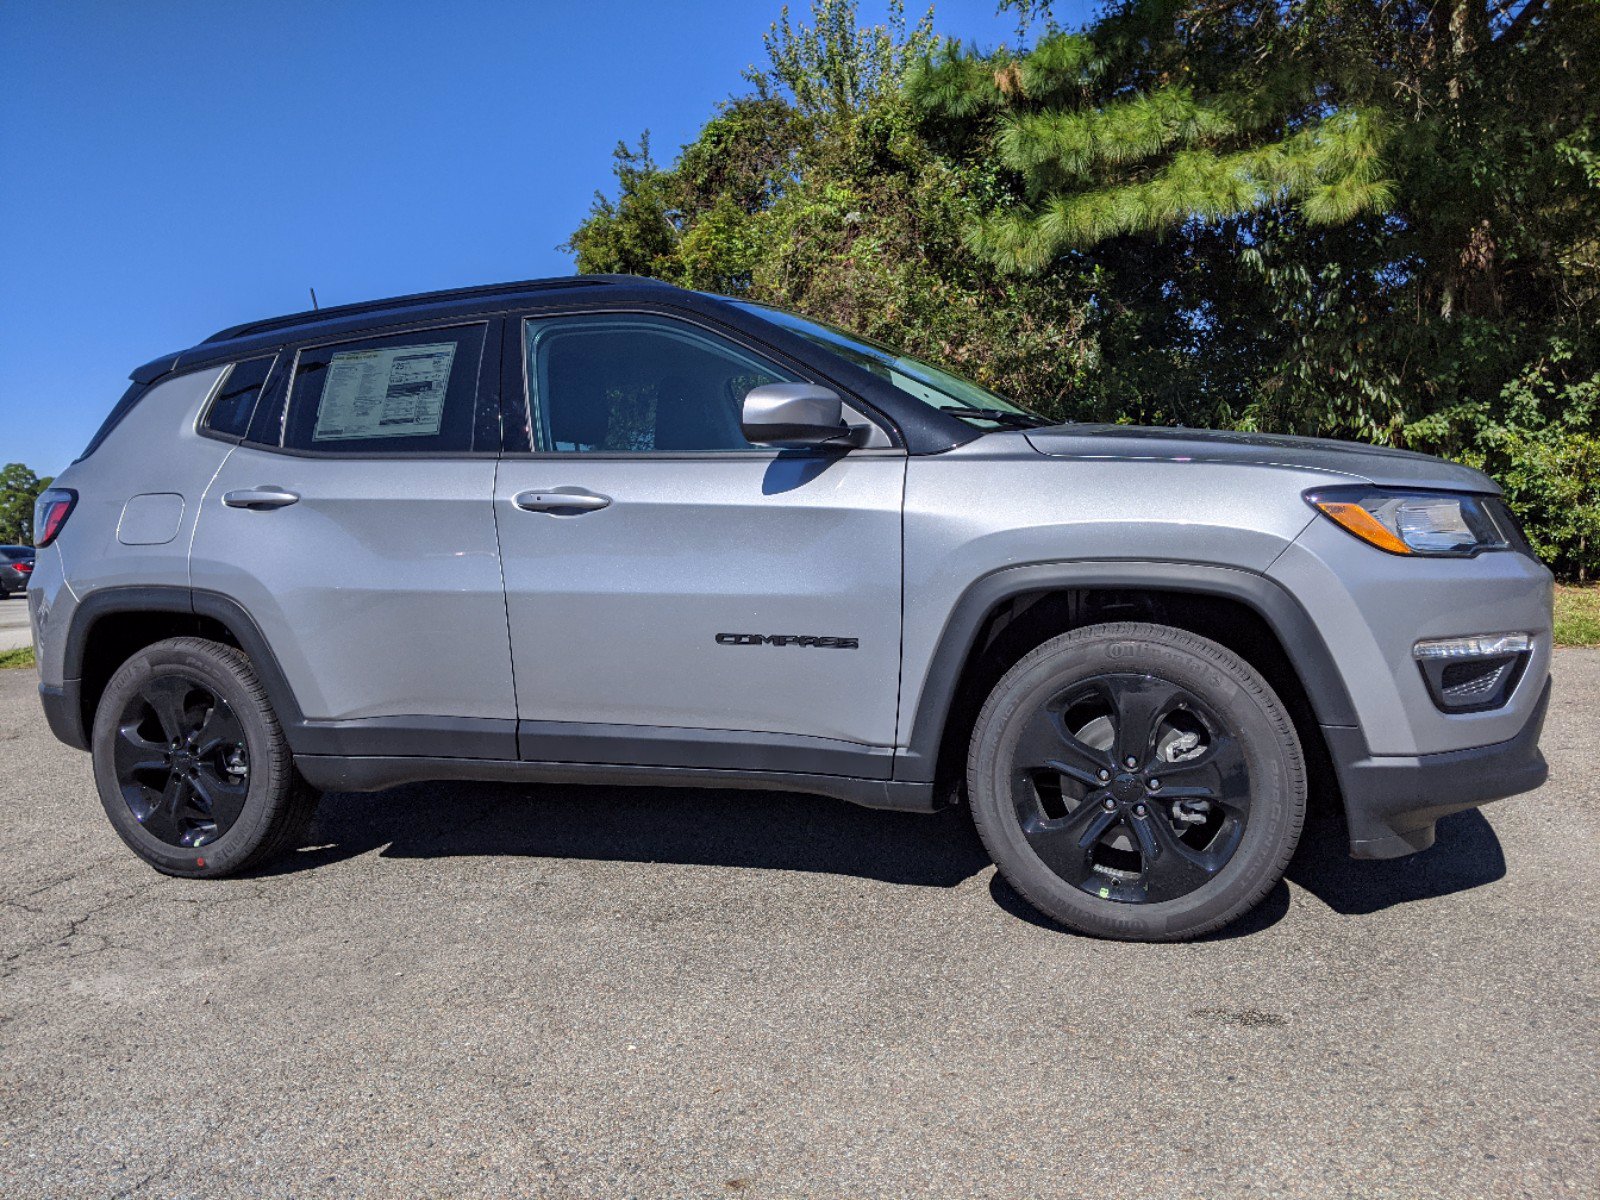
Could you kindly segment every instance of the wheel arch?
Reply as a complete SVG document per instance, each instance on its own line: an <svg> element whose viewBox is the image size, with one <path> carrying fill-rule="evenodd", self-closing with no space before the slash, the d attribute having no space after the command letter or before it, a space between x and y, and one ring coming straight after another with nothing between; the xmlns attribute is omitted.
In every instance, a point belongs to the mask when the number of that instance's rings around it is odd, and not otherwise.
<svg viewBox="0 0 1600 1200"><path fill-rule="evenodd" d="M1151 620L1207 636L1233 650L1264 675L1291 710L1315 778L1334 780L1322 726L1357 726L1357 719L1347 688L1322 635L1298 601L1280 585L1255 571L1214 565L1155 561L1061 561L1004 567L973 582L954 606L931 658L912 717L907 749L897 756L896 779L933 782L942 793L960 781L967 739L985 696L1009 666L1046 639L1085 625L1114 620Z"/></svg>
<svg viewBox="0 0 1600 1200"><path fill-rule="evenodd" d="M285 729L300 724L300 710L270 647L256 623L236 600L213 592L173 586L115 586L95 590L81 600L73 612L64 647L63 676L67 692L77 693L67 715L68 729L56 731L68 743L87 750L97 704L112 675L128 658L147 646L170 637L187 635L206 637L241 649L248 657Z"/></svg>

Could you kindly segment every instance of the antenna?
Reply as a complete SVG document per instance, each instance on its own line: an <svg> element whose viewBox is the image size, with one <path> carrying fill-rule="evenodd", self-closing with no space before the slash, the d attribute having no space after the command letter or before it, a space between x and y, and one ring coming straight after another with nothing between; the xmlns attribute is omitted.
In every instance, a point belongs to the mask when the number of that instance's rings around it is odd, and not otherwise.
<svg viewBox="0 0 1600 1200"><path fill-rule="evenodd" d="M319 307L314 287L309 288L313 311L318 311Z"/></svg>

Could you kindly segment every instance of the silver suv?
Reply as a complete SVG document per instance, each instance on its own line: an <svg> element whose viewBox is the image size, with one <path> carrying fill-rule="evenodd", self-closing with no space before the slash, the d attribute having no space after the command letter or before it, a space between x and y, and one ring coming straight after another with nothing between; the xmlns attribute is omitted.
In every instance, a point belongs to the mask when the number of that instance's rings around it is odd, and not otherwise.
<svg viewBox="0 0 1600 1200"><path fill-rule="evenodd" d="M962 798L1004 877L1043 913L1076 930L1137 940L1194 937L1239 918L1275 885L1295 849L1313 784L1342 800L1352 855L1380 859L1427 849L1440 816L1538 786L1547 774L1537 743L1548 699L1552 587L1487 476L1429 457L1328 441L1187 430L1051 423L937 367L792 313L630 278L577 277L414 296L248 323L143 366L85 453L38 502L39 554L28 593L46 715L61 740L90 751L103 808L128 847L161 872L205 878L245 870L298 843L319 796L439 778L796 789L882 808L929 811Z"/></svg>

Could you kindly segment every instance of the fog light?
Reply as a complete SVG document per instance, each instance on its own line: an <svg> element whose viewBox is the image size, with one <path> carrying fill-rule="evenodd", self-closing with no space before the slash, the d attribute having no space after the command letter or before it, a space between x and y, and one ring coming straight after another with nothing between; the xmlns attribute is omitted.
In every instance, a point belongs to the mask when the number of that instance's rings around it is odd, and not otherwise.
<svg viewBox="0 0 1600 1200"><path fill-rule="evenodd" d="M1478 658L1523 653L1531 647L1528 634L1511 634L1485 635L1417 641L1412 654L1417 660Z"/></svg>
<svg viewBox="0 0 1600 1200"><path fill-rule="evenodd" d="M1424 640L1416 643L1413 652L1435 705L1445 712L1458 713L1483 711L1500 707L1507 701L1525 666L1532 641L1528 635L1518 633Z"/></svg>

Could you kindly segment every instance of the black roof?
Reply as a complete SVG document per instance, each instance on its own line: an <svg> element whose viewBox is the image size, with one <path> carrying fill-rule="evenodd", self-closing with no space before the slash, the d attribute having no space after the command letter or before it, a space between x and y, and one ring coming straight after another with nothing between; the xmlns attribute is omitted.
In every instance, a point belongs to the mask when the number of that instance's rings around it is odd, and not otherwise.
<svg viewBox="0 0 1600 1200"><path fill-rule="evenodd" d="M265 350L301 334L341 333L353 328L445 315L463 315L491 311L530 296L600 288L681 292L671 284L638 276L593 274L482 285L359 302L260 319L224 328L192 347L161 356L131 372L131 379L145 384L166 373Z"/></svg>
<svg viewBox="0 0 1600 1200"><path fill-rule="evenodd" d="M513 298L527 294L568 288L610 285L636 285L672 287L664 282L630 275L576 275L469 287L420 293L311 310L244 323L223 329L205 339L202 345L234 340L258 333L277 332L345 317L414 308L425 308L455 300Z"/></svg>

